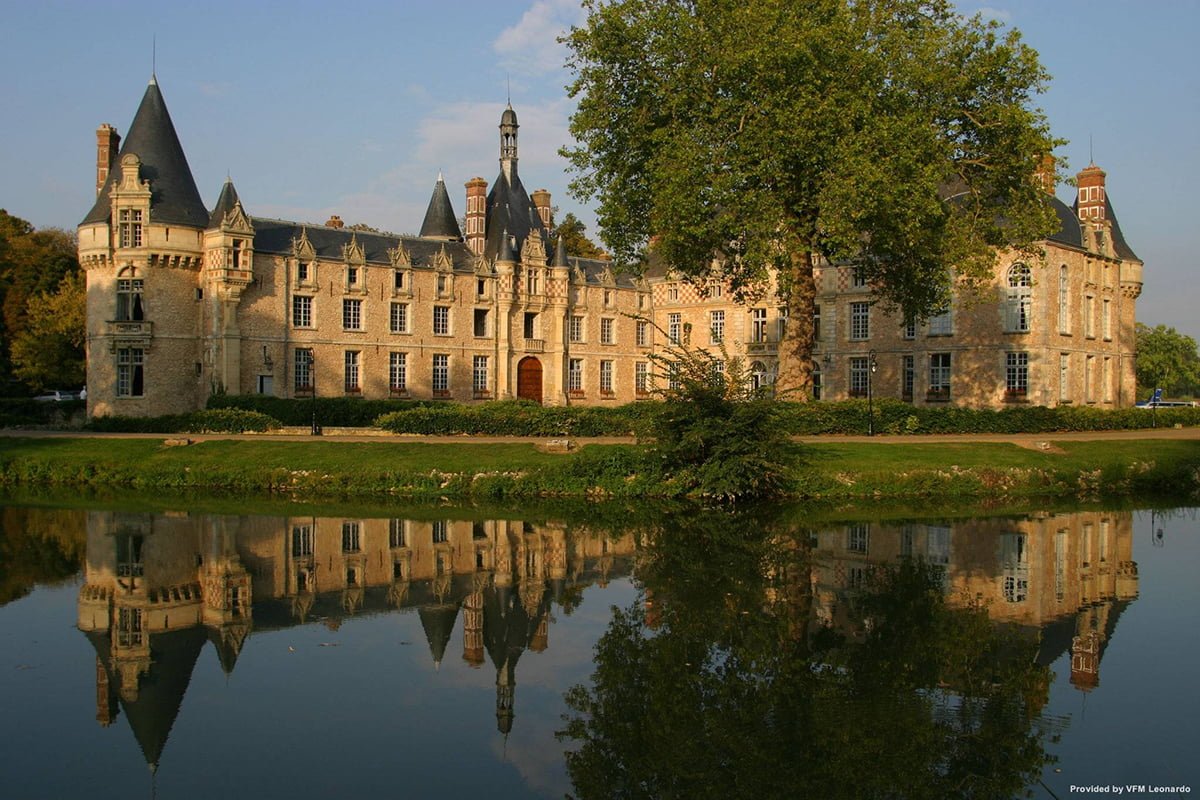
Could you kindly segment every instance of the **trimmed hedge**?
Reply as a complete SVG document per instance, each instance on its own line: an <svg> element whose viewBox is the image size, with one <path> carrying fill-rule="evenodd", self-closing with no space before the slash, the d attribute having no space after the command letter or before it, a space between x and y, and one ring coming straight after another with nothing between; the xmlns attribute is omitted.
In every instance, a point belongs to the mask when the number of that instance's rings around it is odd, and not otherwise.
<svg viewBox="0 0 1200 800"><path fill-rule="evenodd" d="M385 400L371 400L358 397L328 397L288 399L264 395L212 395L207 402L207 409L238 409L262 413L276 420L283 426L307 426L312 423L315 410L318 425L329 427L371 427L379 416L392 412L430 406L446 405L444 401Z"/></svg>
<svg viewBox="0 0 1200 800"><path fill-rule="evenodd" d="M663 406L660 401L644 401L618 406L541 406L527 401L509 400L471 404L442 401L369 400L358 398L285 399L260 395L211 397L207 414L221 410L255 412L271 420L237 425L234 421L216 422L207 430L235 432L266 429L278 426L309 426L316 408L318 424L327 427L376 427L395 433L434 435L558 436L624 436L643 432L646 421ZM1101 409L1088 406L1045 407L1034 405L1016 405L995 410L944 406L915 406L890 398L874 402L875 431L888 434L1004 434L1147 429L1155 426L1200 426L1200 408L1147 409ZM858 399L834 402L779 403L778 419L788 433L799 435L838 434L865 434L868 429L868 403ZM145 420L108 418L94 420L89 427L94 430L169 432L198 432L191 414ZM71 404L50 404L21 401L38 406L67 406Z"/></svg>
<svg viewBox="0 0 1200 800"><path fill-rule="evenodd" d="M660 407L659 403L642 402L613 407L556 406L546 407L524 400L506 400L474 405L451 403L440 403L386 413L373 421L375 426L394 433L437 435L455 435L462 434L508 436L623 436L636 434L644 421Z"/></svg>
<svg viewBox="0 0 1200 800"><path fill-rule="evenodd" d="M87 429L100 432L145 433L232 433L263 432L280 427L278 421L260 412L227 408L223 409L207 409L183 414L141 418L114 416L95 417L87 424Z"/></svg>

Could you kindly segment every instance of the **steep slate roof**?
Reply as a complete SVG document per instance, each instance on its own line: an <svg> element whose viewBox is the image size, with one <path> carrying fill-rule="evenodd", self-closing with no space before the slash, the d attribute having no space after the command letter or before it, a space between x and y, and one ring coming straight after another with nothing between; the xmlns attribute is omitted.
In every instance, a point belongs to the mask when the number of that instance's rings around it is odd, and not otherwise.
<svg viewBox="0 0 1200 800"><path fill-rule="evenodd" d="M232 212L239 200L238 196L231 179L227 177L216 204L208 221L208 228L215 228L220 226L228 213Z"/></svg>
<svg viewBox="0 0 1200 800"><path fill-rule="evenodd" d="M443 177L439 172L437 181L419 233L420 237L429 237L459 240L462 236Z"/></svg>
<svg viewBox="0 0 1200 800"><path fill-rule="evenodd" d="M141 161L140 176L151 183L151 221L173 223L203 228L208 224L210 214L202 201L156 80L152 77L122 145L119 156L135 153ZM119 164L110 173L93 207L81 224L107 222L111 214L110 191L120 178Z"/></svg>
<svg viewBox="0 0 1200 800"><path fill-rule="evenodd" d="M320 258L335 260L342 259L342 248L349 243L353 236L362 247L366 262L390 265L388 250L402 243L410 254L413 267L427 267L432 265L434 257L444 248L451 260L455 271L473 272L474 256L462 241L442 241L343 228L332 228L320 225L309 225L290 221L253 217L251 223L255 229L254 246L255 252L289 255L293 252L293 240L299 240L303 231Z"/></svg>
<svg viewBox="0 0 1200 800"><path fill-rule="evenodd" d="M1106 191L1105 194L1105 216L1111 223L1112 240L1114 251L1121 259L1141 261L1131 248L1126 241L1120 228L1116 214ZM1077 216L1078 206L1077 198L1073 206Z"/></svg>
<svg viewBox="0 0 1200 800"><path fill-rule="evenodd" d="M550 239L538 213L521 182L514 163L511 170L512 178L511 182L502 169L487 197L485 257L493 261L500 252L504 233L516 238L516 249L519 253L525 240L533 229L543 234L545 243Z"/></svg>
<svg viewBox="0 0 1200 800"><path fill-rule="evenodd" d="M445 603L436 605L423 605L418 610L418 614L427 639L433 661L437 666L443 660L447 646L450 641L457 618L459 607L459 603Z"/></svg>

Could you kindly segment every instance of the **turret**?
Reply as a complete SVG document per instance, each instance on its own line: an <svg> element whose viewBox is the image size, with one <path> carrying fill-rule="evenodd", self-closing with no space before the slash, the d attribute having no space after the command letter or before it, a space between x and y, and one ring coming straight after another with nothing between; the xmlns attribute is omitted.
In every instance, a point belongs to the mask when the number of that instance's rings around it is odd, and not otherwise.
<svg viewBox="0 0 1200 800"><path fill-rule="evenodd" d="M431 238L457 242L463 238L441 173L439 173L419 234L423 238Z"/></svg>
<svg viewBox="0 0 1200 800"><path fill-rule="evenodd" d="M516 114L509 104L502 115L499 127L500 131L500 162L503 174L511 182L515 173L518 159L517 133L519 128Z"/></svg>

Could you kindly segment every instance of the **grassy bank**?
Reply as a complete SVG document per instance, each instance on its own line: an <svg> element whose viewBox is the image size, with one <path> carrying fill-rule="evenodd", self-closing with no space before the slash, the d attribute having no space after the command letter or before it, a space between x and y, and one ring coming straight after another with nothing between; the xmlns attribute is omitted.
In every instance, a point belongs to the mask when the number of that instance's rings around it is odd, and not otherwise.
<svg viewBox="0 0 1200 800"><path fill-rule="evenodd" d="M529 497L654 498L678 497L685 492L648 474L637 446L591 445L569 455L541 453L531 444L372 442L203 441L184 447L167 447L158 439L12 439L0 440L0 485L126 488L165 491L273 492L302 499L385 496L429 500L448 498L482 501ZM1200 441L1108 441L1060 442L1056 452L1035 451L1004 443L926 443L888 444L833 442L804 445L788 479L788 494L793 498L835 501L874 498L936 497L977 498L1115 496L1197 492L1200 488Z"/></svg>

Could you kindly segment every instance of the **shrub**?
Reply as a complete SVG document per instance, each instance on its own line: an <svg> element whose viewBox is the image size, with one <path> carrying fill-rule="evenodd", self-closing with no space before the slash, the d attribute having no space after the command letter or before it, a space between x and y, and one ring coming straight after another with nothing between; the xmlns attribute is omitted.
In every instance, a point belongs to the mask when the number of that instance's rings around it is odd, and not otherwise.
<svg viewBox="0 0 1200 800"><path fill-rule="evenodd" d="M86 427L90 430L100 432L145 433L233 433L262 432L279 427L279 422L273 418L259 412L236 409L207 409L183 414L141 417L105 416L93 418Z"/></svg>

